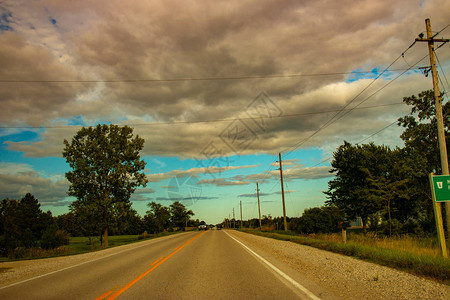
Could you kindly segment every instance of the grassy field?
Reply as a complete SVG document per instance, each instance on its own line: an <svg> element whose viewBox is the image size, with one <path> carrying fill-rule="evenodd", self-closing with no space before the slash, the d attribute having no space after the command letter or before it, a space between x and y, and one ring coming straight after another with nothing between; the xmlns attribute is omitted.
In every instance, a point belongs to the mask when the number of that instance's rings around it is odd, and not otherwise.
<svg viewBox="0 0 450 300"><path fill-rule="evenodd" d="M365 260L390 267L435 280L450 285L450 259L441 258L437 242L434 238L422 238L407 236L391 238L379 238L374 236L359 234L349 234L347 237L347 243L343 243L339 234L317 235L304 236L289 232L289 233L279 231L275 232L263 232L255 230L243 230L243 231L257 235L298 243L333 252L342 254Z"/></svg>
<svg viewBox="0 0 450 300"><path fill-rule="evenodd" d="M16 250L8 257L0 257L0 262L12 261L16 260L35 259L80 254L104 249L100 244L99 237L93 237L92 239L93 243L90 245L88 237L71 237L70 240L69 245L63 246L55 249L45 250L36 248L28 249L21 248ZM116 236L109 236L109 248L142 241L142 236L136 235L120 235ZM150 239L175 234L179 232L162 232L164 233L152 234L147 234L144 239Z"/></svg>

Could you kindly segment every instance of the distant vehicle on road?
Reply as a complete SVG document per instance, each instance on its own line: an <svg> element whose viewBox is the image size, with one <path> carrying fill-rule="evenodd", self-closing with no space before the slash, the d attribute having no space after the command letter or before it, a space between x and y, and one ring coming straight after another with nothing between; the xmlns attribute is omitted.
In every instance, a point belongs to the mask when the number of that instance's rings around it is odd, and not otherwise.
<svg viewBox="0 0 450 300"><path fill-rule="evenodd" d="M202 224L198 226L199 231L203 230L207 230L207 226L204 224Z"/></svg>

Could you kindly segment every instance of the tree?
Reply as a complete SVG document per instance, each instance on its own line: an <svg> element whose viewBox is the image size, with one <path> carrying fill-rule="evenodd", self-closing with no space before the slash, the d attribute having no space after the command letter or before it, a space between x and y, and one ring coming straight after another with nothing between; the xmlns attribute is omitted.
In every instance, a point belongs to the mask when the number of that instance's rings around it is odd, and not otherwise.
<svg viewBox="0 0 450 300"><path fill-rule="evenodd" d="M385 176L389 169L389 156L391 152L389 148L385 146L377 146L372 143L365 145L360 145L352 146L349 142L344 142L333 155L333 160L331 164L333 168L330 172L336 173L335 179L331 180L328 185L329 189L325 193L328 197L327 204L337 206L348 217L347 221L355 220L358 216L362 218L364 230L366 229L367 221L370 215L380 210L382 206L378 200L374 199L368 186L368 172L376 177Z"/></svg>
<svg viewBox="0 0 450 300"><path fill-rule="evenodd" d="M397 181L393 180L387 176L380 176L376 178L367 170L368 174L368 180L371 186L372 197L376 200L379 199L381 203L385 205L388 215L389 225L389 238L392 234L392 216L391 212L392 208L392 202L396 199L402 198L405 199L409 199L409 196L405 189L405 185L408 179L399 180Z"/></svg>
<svg viewBox="0 0 450 300"><path fill-rule="evenodd" d="M121 127L114 125L99 125L95 127L84 127L75 135L70 143L64 139L65 146L63 156L69 164L73 171L67 172L66 177L70 183L68 194L78 199L71 205L71 210L79 217L85 217L88 222L95 222L95 227L104 234L105 241L104 247L108 247L108 229L121 211L122 206L130 202L130 197L137 187L146 185L148 181L144 173L145 163L140 157L139 153L143 148L144 140L137 135L133 139L133 129L127 126Z"/></svg>
<svg viewBox="0 0 450 300"><path fill-rule="evenodd" d="M291 220L290 225L291 229L296 232L308 234L315 233L330 233L339 231L339 222L342 221L342 215L340 211L337 207L333 206L326 206L324 207L317 207L306 209L300 218L296 218Z"/></svg>
<svg viewBox="0 0 450 300"><path fill-rule="evenodd" d="M185 206L180 202L176 201L170 205L171 221L174 227L183 228L185 227L186 223L194 214L191 210L187 210Z"/></svg>
<svg viewBox="0 0 450 300"><path fill-rule="evenodd" d="M80 229L77 223L77 220L74 213L72 212L68 212L68 213L57 216L56 219L58 226L61 230L65 230L67 233L74 237L82 236L83 234Z"/></svg>
<svg viewBox="0 0 450 300"><path fill-rule="evenodd" d="M429 186L428 174L432 172L436 174L442 174L439 147L437 133L437 124L434 93L431 89L420 93L416 96L404 97L403 102L412 107L409 115L398 119L398 125L405 128L401 136L405 146L403 149L404 153L405 169L409 171L407 175L409 177L408 186L408 190L411 200L410 202L415 204L416 219L421 219L422 226L429 230L434 230L433 220L434 216L432 208L432 201ZM450 101L442 105L443 113L444 128L446 139L447 149L449 149L450 143L450 135L448 134L450 129ZM450 220L447 218L447 229L450 225Z"/></svg>
<svg viewBox="0 0 450 300"><path fill-rule="evenodd" d="M2 254L5 255L11 250L20 247L30 248L38 246L44 232L49 226L53 224L53 218L50 212L45 213L41 210L39 202L32 194L28 193L21 199L17 200L4 199L0 203L0 233L1 239L0 246Z"/></svg>
<svg viewBox="0 0 450 300"><path fill-rule="evenodd" d="M404 97L403 102L412 107L410 114L404 117L398 119L398 124L406 129L400 136L405 144L405 148L408 152L417 156L424 157L427 161L426 167L428 172L433 172L437 174L441 174L441 168L439 146L437 136L437 124L434 95L432 90L420 92L417 96ZM450 102L443 104L443 115L445 132L448 133L450 129ZM446 134L447 149L450 145L450 135Z"/></svg>
<svg viewBox="0 0 450 300"><path fill-rule="evenodd" d="M156 233L161 232L170 227L171 215L170 209L156 202L152 202L147 204L150 209L146 213L144 220L146 230L150 233Z"/></svg>

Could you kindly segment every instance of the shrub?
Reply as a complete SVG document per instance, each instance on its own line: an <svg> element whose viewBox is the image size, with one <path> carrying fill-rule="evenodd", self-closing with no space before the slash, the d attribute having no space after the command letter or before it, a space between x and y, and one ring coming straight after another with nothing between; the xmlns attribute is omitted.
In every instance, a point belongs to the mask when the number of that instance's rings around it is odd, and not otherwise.
<svg viewBox="0 0 450 300"><path fill-rule="evenodd" d="M57 225L55 222L53 225L49 226L43 234L40 242L41 248L46 249L54 249L59 247L63 245L68 245L69 243L69 236L65 230L59 230Z"/></svg>

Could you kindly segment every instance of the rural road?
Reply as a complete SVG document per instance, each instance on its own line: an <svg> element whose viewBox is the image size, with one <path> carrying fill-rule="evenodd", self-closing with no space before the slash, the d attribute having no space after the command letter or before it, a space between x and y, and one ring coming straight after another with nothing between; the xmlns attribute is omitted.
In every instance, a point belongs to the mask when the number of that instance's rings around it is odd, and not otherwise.
<svg viewBox="0 0 450 300"><path fill-rule="evenodd" d="M315 284L310 287L294 279L245 246L233 232L211 230L204 232L192 232L180 234L136 244L123 250L113 252L106 256L82 262L75 265L39 275L11 284L0 287L0 299L168 299L319 299L318 294L323 294Z"/></svg>
<svg viewBox="0 0 450 300"><path fill-rule="evenodd" d="M361 299L450 299L450 286L393 269L357 259L290 242L282 241L231 230L211 230L206 232L187 232L85 254L37 260L0 263L0 299L155 299Z"/></svg>

